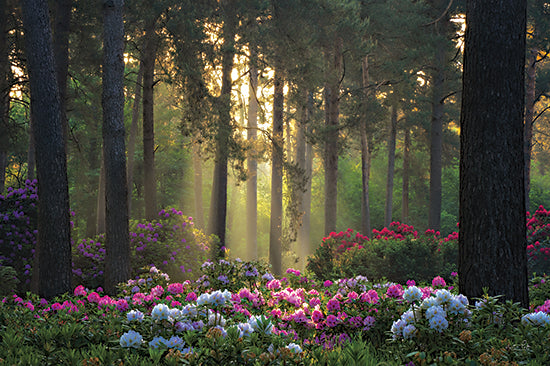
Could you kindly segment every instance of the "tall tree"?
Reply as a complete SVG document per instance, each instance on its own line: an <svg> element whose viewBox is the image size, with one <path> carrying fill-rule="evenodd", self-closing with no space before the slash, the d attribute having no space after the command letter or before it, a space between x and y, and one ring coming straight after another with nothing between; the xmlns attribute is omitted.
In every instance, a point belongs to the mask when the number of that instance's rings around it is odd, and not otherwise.
<svg viewBox="0 0 550 366"><path fill-rule="evenodd" d="M459 291L469 297L481 297L486 287L490 295L503 295L504 299L520 302L523 307L528 307L528 281L526 245L523 149L523 131L526 12L526 0L483 1L467 0L461 123L459 237Z"/></svg>
<svg viewBox="0 0 550 366"><path fill-rule="evenodd" d="M257 96L258 78L258 72L256 64L256 52L251 50L250 66L249 73L249 95L247 140L253 146L247 157L247 168L249 176L247 182L247 195L246 199L247 219L247 255L250 260L258 260L257 243L257 190L257 162L255 145L257 138L257 126L258 104Z"/></svg>
<svg viewBox="0 0 550 366"><path fill-rule="evenodd" d="M27 63L31 95L31 107L34 112L34 126L36 147L39 203L38 212L37 264L34 269L39 271L38 280L38 293L47 300L71 290L71 257L70 234L69 200L66 157L63 139L60 102L55 71L48 5L46 0L23 0L23 22L25 34Z"/></svg>
<svg viewBox="0 0 550 366"><path fill-rule="evenodd" d="M403 161L402 176L402 215L401 220L404 224L409 222L409 181L410 177L411 143L411 132L409 127L405 125L404 132Z"/></svg>
<svg viewBox="0 0 550 366"><path fill-rule="evenodd" d="M128 280L130 272L130 256L127 189L126 160L124 117L124 55L123 0L104 0L103 4L104 24L103 93L102 99L103 111L103 132L105 176L106 216L105 288L106 292L112 295L116 294L118 284Z"/></svg>
<svg viewBox="0 0 550 366"><path fill-rule="evenodd" d="M367 118L365 112L364 117L364 121L361 122L360 129L361 151L361 172L362 182L361 205L361 230L364 235L369 235L371 231L370 204L369 195L370 178L371 158L371 145L369 142L369 137L367 131ZM363 93L362 97L363 103L366 109L369 95L368 89L369 81L369 71L368 56L365 56L362 62L362 81Z"/></svg>
<svg viewBox="0 0 550 366"><path fill-rule="evenodd" d="M4 191L5 181L5 175L7 164L7 159L9 139L7 132L8 131L10 94L11 84L9 80L10 70L8 39L7 37L8 28L8 9L6 0L0 0L0 129L4 132L0 134L0 194Z"/></svg>
<svg viewBox="0 0 550 366"><path fill-rule="evenodd" d="M284 150L283 125L284 123L283 111L284 105L284 96L283 92L284 82L280 74L280 70L275 67L274 86L273 109L272 155L271 184L271 204L270 227L269 259L274 275L279 276L282 272L282 224L283 202L283 172Z"/></svg>
<svg viewBox="0 0 550 366"><path fill-rule="evenodd" d="M392 220L393 192L393 187L395 164L395 151L396 147L397 127L397 110L394 104L391 108L390 127L387 150L388 148L388 166L387 170L386 191L386 199L385 216L384 223L385 227L389 227Z"/></svg>
<svg viewBox="0 0 550 366"><path fill-rule="evenodd" d="M132 119L128 136L127 159L127 173L128 207L129 213L131 217L132 204L132 200L134 164L134 160L136 141L138 130L140 106L141 106L143 85L143 62L140 63L136 79L136 83L134 91L134 98L132 110Z"/></svg>
<svg viewBox="0 0 550 366"><path fill-rule="evenodd" d="M216 138L215 157L215 163L213 179L209 218L209 232L216 235L219 240L219 248L215 248L213 254L215 258L224 256L223 248L225 247L227 202L228 158L229 142L232 134L231 115L231 92L232 86L231 73L233 68L235 51L235 39L237 23L235 4L235 0L222 0L220 4L224 22L222 31L223 35L222 78L222 86L217 105L218 109L218 121Z"/></svg>

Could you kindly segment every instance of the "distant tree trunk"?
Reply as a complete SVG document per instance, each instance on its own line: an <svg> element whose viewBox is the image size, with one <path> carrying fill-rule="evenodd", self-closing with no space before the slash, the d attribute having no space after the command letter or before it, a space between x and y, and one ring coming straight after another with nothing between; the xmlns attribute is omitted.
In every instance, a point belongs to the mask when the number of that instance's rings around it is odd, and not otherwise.
<svg viewBox="0 0 550 366"><path fill-rule="evenodd" d="M106 175L104 162L105 160L104 156L105 154L103 145L101 151L100 169L100 173L98 183L98 190L97 203L96 218L97 216L96 225L96 234L102 234L106 232L106 199L105 195L106 187Z"/></svg>
<svg viewBox="0 0 550 366"><path fill-rule="evenodd" d="M126 169L124 113L124 57L123 0L104 0L103 5L104 28L103 67L103 94L102 98L103 112L103 123L104 159L106 183L106 242L105 265L105 289L107 294L113 295L117 294L117 285L128 280L130 275L130 257L128 207L128 192Z"/></svg>
<svg viewBox="0 0 550 366"><path fill-rule="evenodd" d="M385 227L389 227L392 220L393 189L394 183L395 157L396 142L397 124L397 110L395 106L392 106L391 109L390 132L388 140L388 164L386 186L385 218L384 223Z"/></svg>
<svg viewBox="0 0 550 366"><path fill-rule="evenodd" d="M430 139L430 183L429 216L428 225L430 229L439 230L441 225L442 184L442 140L444 103L445 59L446 40L441 39L436 46L434 65L434 72L432 76L432 113ZM440 34L446 34L447 25L448 21L446 15L436 25Z"/></svg>
<svg viewBox="0 0 550 366"><path fill-rule="evenodd" d="M284 97L283 92L284 82L281 77L279 69L275 68L274 85L273 118L272 147L271 206L270 227L269 260L272 267L273 275L280 276L282 272L282 218L283 198L282 194L283 184L283 162L284 148L283 125Z"/></svg>
<svg viewBox="0 0 550 366"><path fill-rule="evenodd" d="M307 257L311 254L310 241L310 225L311 203L311 193L312 159L313 157L311 144L307 141L306 136L311 129L311 118L313 111L313 98L312 93L308 91L305 95L304 108L301 119L298 125L296 156L296 162L299 168L302 173L305 184L303 192L300 192L300 202L301 224L298 230L297 236L298 254L301 268L305 268L307 261Z"/></svg>
<svg viewBox="0 0 550 366"><path fill-rule="evenodd" d="M361 170L362 182L361 205L361 228L363 235L370 235L371 231L370 209L369 194L370 171L371 163L371 147L369 143L369 137L367 133L367 122L365 114L365 121L362 122L360 127L361 147ZM362 62L362 83L364 90L364 94L363 101L367 106L368 96L369 72L368 57L367 55Z"/></svg>
<svg viewBox="0 0 550 366"><path fill-rule="evenodd" d="M249 260L258 260L257 237L257 165L255 144L257 139L257 125L258 103L257 99L258 71L255 64L255 52L251 51L249 86L248 124L247 135L247 141L253 146L247 158L247 168L249 176L247 182L247 197L246 201L247 217L247 254Z"/></svg>
<svg viewBox="0 0 550 366"><path fill-rule="evenodd" d="M404 137L403 165L402 182L402 217L401 221L404 223L409 223L409 189L410 167L410 158L411 136L410 129L407 127L405 127L404 132L405 136Z"/></svg>
<svg viewBox="0 0 550 366"><path fill-rule="evenodd" d="M53 48L54 55L56 76L60 95L61 110L62 116L63 133L65 148L66 152L69 134L67 115L67 82L69 62L69 37L71 18L72 0L58 0L54 2L55 6L54 13L55 14L54 21Z"/></svg>
<svg viewBox="0 0 550 366"><path fill-rule="evenodd" d="M154 18L147 21L145 28L145 37L142 55L143 71L143 148L144 170L144 187L145 215L147 220L153 220L157 215L155 166L154 155L154 93L153 89L154 85L154 74L158 40L155 29L156 19Z"/></svg>
<svg viewBox="0 0 550 366"><path fill-rule="evenodd" d="M338 142L339 132L338 128L339 118L339 94L340 81L342 50L342 39L338 38L335 42L332 51L327 53L330 59L330 64L329 79L325 86L325 123L327 131L326 136L324 157L325 163L325 202L324 206L325 214L325 234L327 235L331 232L336 230L337 212L337 188L338 166Z"/></svg>
<svg viewBox="0 0 550 366"><path fill-rule="evenodd" d="M143 84L143 62L140 62L134 92L134 99L132 111L132 119L128 138L127 157L127 173L128 207L129 216L131 217L132 201L133 184L134 162L135 148L139 122L139 115L142 96Z"/></svg>
<svg viewBox="0 0 550 366"><path fill-rule="evenodd" d="M231 94L232 86L231 73L233 68L235 51L233 46L235 41L236 27L235 5L233 0L222 0L221 4L224 14L223 38L224 48L222 63L222 87L218 105L219 121L216 143L216 152L209 217L209 232L217 236L219 240L218 248L213 248L213 258L217 258L224 257L224 252L226 237L227 189L228 155L228 149L232 131L231 120Z"/></svg>
<svg viewBox="0 0 550 366"><path fill-rule="evenodd" d="M36 158L34 137L33 126L33 117L29 112L29 138L27 156L27 179L31 181L35 180L35 172L36 166L35 161Z"/></svg>
<svg viewBox="0 0 550 366"><path fill-rule="evenodd" d="M523 132L526 13L526 0L482 1L468 0L466 10L466 28L461 121L460 186L460 198L459 219L460 224L458 269L459 275L459 292L470 298L480 298L487 287L489 295L502 295L503 299L518 302L525 308L529 307L526 243L524 173Z"/></svg>
<svg viewBox="0 0 550 366"><path fill-rule="evenodd" d="M205 229L204 220L203 195L202 185L203 183L202 172L202 162L200 145L197 143L193 143L193 156L194 178L194 187L195 213L194 220L195 226L201 229Z"/></svg>
<svg viewBox="0 0 550 366"><path fill-rule="evenodd" d="M529 196L530 192L530 176L531 166L532 144L533 132L534 114L536 83L536 66L538 51L535 49L531 49L528 57L526 91L524 133L524 144L525 174L525 202L526 210L530 211L530 200Z"/></svg>
<svg viewBox="0 0 550 366"><path fill-rule="evenodd" d="M31 102L35 118L34 123L37 163L39 204L38 209L37 265L34 269L38 271L38 295L48 299L71 291L71 260L69 199L66 158L63 139L60 102L55 70L47 0L24 0L22 3L28 74L30 82Z"/></svg>
<svg viewBox="0 0 550 366"><path fill-rule="evenodd" d="M0 133L0 194L3 193L5 186L5 178L7 163L7 156L9 140L7 132L9 123L10 85L9 79L10 71L10 64L8 56L9 52L8 50L7 33L7 0L0 0L0 129L3 133Z"/></svg>

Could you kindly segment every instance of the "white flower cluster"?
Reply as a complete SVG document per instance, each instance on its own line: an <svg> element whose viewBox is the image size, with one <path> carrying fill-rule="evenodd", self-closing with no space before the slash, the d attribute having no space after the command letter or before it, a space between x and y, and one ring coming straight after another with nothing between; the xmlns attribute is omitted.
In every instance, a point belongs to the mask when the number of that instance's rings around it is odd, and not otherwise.
<svg viewBox="0 0 550 366"><path fill-rule="evenodd" d="M120 342L121 347L128 348L139 348L143 342L143 338L140 333L136 332L137 331L130 330L122 335L119 342Z"/></svg>
<svg viewBox="0 0 550 366"><path fill-rule="evenodd" d="M219 306L223 306L227 302L231 301L231 293L227 290L222 291L218 290L211 293L204 293L199 296L196 302L198 306L204 305Z"/></svg>
<svg viewBox="0 0 550 366"><path fill-rule="evenodd" d="M415 337L418 331L417 326L419 321L426 319L431 329L441 332L449 327L448 315L452 316L466 322L471 318L471 311L467 309L468 303L468 299L462 295L452 295L448 290L442 289L435 292L435 296L426 297L420 304L422 297L422 291L415 286L411 286L404 291L403 298L408 302L412 304L408 311L404 312L401 317L392 324L391 330L394 339L411 339ZM420 303L419 307L414 305Z"/></svg>
<svg viewBox="0 0 550 366"><path fill-rule="evenodd" d="M543 311L539 311L539 312L527 314L523 316L521 320L522 324L527 325L537 326L544 327L550 324L550 316L544 312Z"/></svg>

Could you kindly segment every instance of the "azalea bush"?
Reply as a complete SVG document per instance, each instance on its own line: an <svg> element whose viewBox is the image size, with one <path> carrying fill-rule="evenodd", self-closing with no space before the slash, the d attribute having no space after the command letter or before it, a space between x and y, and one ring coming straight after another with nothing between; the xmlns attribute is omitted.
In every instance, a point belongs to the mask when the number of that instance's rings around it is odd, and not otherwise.
<svg viewBox="0 0 550 366"><path fill-rule="evenodd" d="M527 251L529 268L531 273L542 274L550 274L550 211L544 209L541 205L533 214L527 214Z"/></svg>

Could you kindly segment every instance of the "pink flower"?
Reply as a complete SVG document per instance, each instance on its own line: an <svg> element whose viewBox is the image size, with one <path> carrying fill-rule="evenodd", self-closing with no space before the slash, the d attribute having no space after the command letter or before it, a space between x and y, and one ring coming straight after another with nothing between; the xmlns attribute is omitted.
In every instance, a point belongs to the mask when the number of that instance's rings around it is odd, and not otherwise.
<svg viewBox="0 0 550 366"><path fill-rule="evenodd" d="M432 281L432 287L436 287L440 286L442 287L446 286L446 282L445 281L442 277L438 276L436 276Z"/></svg>
<svg viewBox="0 0 550 366"><path fill-rule="evenodd" d="M332 298L334 299L330 299L327 304L327 310L329 311L340 310L340 302L336 299Z"/></svg>
<svg viewBox="0 0 550 366"><path fill-rule="evenodd" d="M75 288L74 293L75 296L86 296L87 294L86 289L81 285L80 285Z"/></svg>
<svg viewBox="0 0 550 366"><path fill-rule="evenodd" d="M323 285L325 286L323 287L330 287L333 283L332 281L328 280L326 280Z"/></svg>
<svg viewBox="0 0 550 366"><path fill-rule="evenodd" d="M324 317L322 312L321 311L316 309L312 313L311 318L315 323L319 323L323 318Z"/></svg>
<svg viewBox="0 0 550 366"><path fill-rule="evenodd" d="M116 301L116 306L117 310L122 311L127 311L129 307L129 306L126 300L124 299L118 299L120 300Z"/></svg>
<svg viewBox="0 0 550 366"><path fill-rule="evenodd" d="M399 298L402 296L403 292L401 285L397 284L395 284L390 286L389 286L386 292L386 294L388 297L395 298Z"/></svg>
<svg viewBox="0 0 550 366"><path fill-rule="evenodd" d="M155 297L161 297L164 292L164 290L162 286L158 285L157 286L151 289L151 295Z"/></svg>
<svg viewBox="0 0 550 366"><path fill-rule="evenodd" d="M92 292L88 295L87 300L92 303L99 303L101 297L100 296L96 291Z"/></svg>
<svg viewBox="0 0 550 366"><path fill-rule="evenodd" d="M326 321L326 325L329 327L335 327L338 323L338 318L334 315L331 314L327 316Z"/></svg>
<svg viewBox="0 0 550 366"><path fill-rule="evenodd" d="M373 289L372 289L367 292L361 294L360 298L363 302L367 302L371 304L375 304L378 303L379 299L379 296L377 292Z"/></svg>
<svg viewBox="0 0 550 366"><path fill-rule="evenodd" d="M348 295L348 297L350 300L354 300L358 298L359 296L355 291L351 291Z"/></svg>
<svg viewBox="0 0 550 366"><path fill-rule="evenodd" d="M309 302L310 306L314 307L320 304L321 302L321 300L317 297L313 297L315 298L311 298Z"/></svg>
<svg viewBox="0 0 550 366"><path fill-rule="evenodd" d="M275 279L268 281L266 287L271 290L276 290L281 288L281 283L279 280Z"/></svg>
<svg viewBox="0 0 550 366"><path fill-rule="evenodd" d="M195 301L197 299L197 295L193 292L189 292L186 297L185 301L190 302Z"/></svg>
<svg viewBox="0 0 550 366"><path fill-rule="evenodd" d="M183 293L184 291L183 284L181 283L172 283L167 286L167 291L174 295L176 294Z"/></svg>

